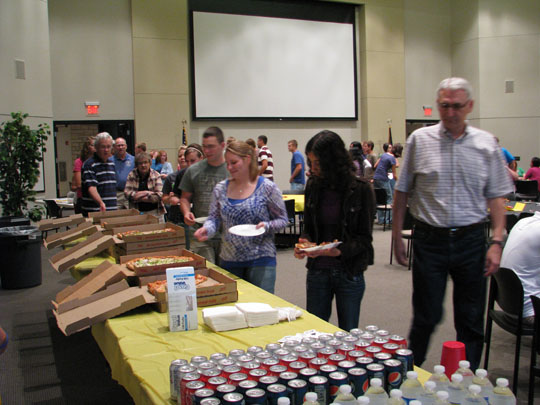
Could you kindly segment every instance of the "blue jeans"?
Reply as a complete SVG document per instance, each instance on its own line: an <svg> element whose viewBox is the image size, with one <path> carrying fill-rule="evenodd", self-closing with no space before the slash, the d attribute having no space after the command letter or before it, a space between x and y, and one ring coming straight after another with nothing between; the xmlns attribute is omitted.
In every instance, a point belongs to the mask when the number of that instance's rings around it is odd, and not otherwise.
<svg viewBox="0 0 540 405"><path fill-rule="evenodd" d="M430 337L443 315L443 303L448 275L452 278L454 285L453 291L454 323L456 331L456 340L464 343L466 347L466 355L474 371L479 365L483 347L484 331L483 327L486 296L486 279L484 275L486 245L483 226L456 236L443 236L415 226L414 237L414 253L412 274L413 280L413 319L409 337L409 345L414 354L414 363L419 367L425 359Z"/></svg>
<svg viewBox="0 0 540 405"><path fill-rule="evenodd" d="M307 273L306 282L307 304L306 308L309 312L326 321L330 319L333 298L336 297L336 304L338 316L338 324L340 328L347 331L358 327L360 312L360 305L365 289L365 282L363 273L353 276L348 275L344 270L337 268L332 269L309 269Z"/></svg>
<svg viewBox="0 0 540 405"><path fill-rule="evenodd" d="M290 183L291 189L291 190L296 191L300 191L300 192L304 191L304 185L300 183Z"/></svg>
<svg viewBox="0 0 540 405"><path fill-rule="evenodd" d="M381 188L386 191L387 199L387 204L392 204L393 200L393 193L391 185L390 180L382 181L384 180L379 180L375 179L373 184L375 188ZM378 224L382 224L385 219L385 213L386 215L386 219L387 223L392 223L392 211L377 210L377 220Z"/></svg>
<svg viewBox="0 0 540 405"><path fill-rule="evenodd" d="M274 292L276 276L276 266L264 266L242 267L227 268L224 266L226 270L256 286L273 294Z"/></svg>

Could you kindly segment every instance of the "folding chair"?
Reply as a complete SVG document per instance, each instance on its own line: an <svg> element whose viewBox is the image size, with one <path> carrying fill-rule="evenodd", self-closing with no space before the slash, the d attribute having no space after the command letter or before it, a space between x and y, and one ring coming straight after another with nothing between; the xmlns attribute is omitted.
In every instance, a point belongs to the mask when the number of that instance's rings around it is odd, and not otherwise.
<svg viewBox="0 0 540 405"><path fill-rule="evenodd" d="M538 201L538 182L535 180L516 180L516 200L520 201L527 200L534 201Z"/></svg>
<svg viewBox="0 0 540 405"><path fill-rule="evenodd" d="M384 211L383 231L385 231L386 225L388 221L389 217L387 214L392 211L392 206L391 204L387 204L387 194L385 189L379 188L374 188L376 201L376 206L377 210L380 210Z"/></svg>

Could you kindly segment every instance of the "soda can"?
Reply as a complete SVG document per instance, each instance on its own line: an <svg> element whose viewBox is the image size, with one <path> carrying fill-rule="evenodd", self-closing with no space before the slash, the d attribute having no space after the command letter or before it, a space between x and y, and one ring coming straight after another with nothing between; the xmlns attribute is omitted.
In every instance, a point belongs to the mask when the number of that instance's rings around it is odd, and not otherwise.
<svg viewBox="0 0 540 405"><path fill-rule="evenodd" d="M199 373L195 372L185 374L182 378L180 382L179 394L177 398L177 402L183 405L186 405L188 400L187 394L187 390L186 386L189 382L194 381L198 381L201 377Z"/></svg>
<svg viewBox="0 0 540 405"><path fill-rule="evenodd" d="M267 397L268 405L277 405L278 403L278 399L282 397L287 397L288 395L287 388L285 385L281 384L272 384L267 387Z"/></svg>
<svg viewBox="0 0 540 405"><path fill-rule="evenodd" d="M341 340L345 337L349 335L350 334L344 331L337 331L333 334L335 338Z"/></svg>
<svg viewBox="0 0 540 405"><path fill-rule="evenodd" d="M314 376L309 379L308 384L308 390L317 394L317 401L321 404L326 404L330 403L329 386L328 378L324 376Z"/></svg>
<svg viewBox="0 0 540 405"><path fill-rule="evenodd" d="M360 351L364 351L365 349L371 345L371 343L367 341L360 339L362 340L358 340L355 344L355 349Z"/></svg>
<svg viewBox="0 0 540 405"><path fill-rule="evenodd" d="M339 371L343 371L341 372L347 373L349 369L354 368L356 365L357 364L353 361L347 360L343 360L337 364L338 370Z"/></svg>
<svg viewBox="0 0 540 405"><path fill-rule="evenodd" d="M299 371L299 375L300 379L307 381L305 382L309 381L309 378L318 374L317 370L315 368L307 367Z"/></svg>
<svg viewBox="0 0 540 405"><path fill-rule="evenodd" d="M292 351L294 347L300 345L302 340L298 339L290 338L292 339L287 339L283 344L283 348L285 348L289 350L290 351Z"/></svg>
<svg viewBox="0 0 540 405"><path fill-rule="evenodd" d="M303 353L308 352L310 349L310 347L304 344L300 344L302 345L295 346L293 349L293 353L299 356Z"/></svg>
<svg viewBox="0 0 540 405"><path fill-rule="evenodd" d="M323 343L319 341L316 341L310 345L310 349L314 352L317 353L321 350L327 346Z"/></svg>
<svg viewBox="0 0 540 405"><path fill-rule="evenodd" d="M278 349L273 352L273 356L277 358L283 358L281 357L286 356L290 354L291 354L290 350L289 350L285 348L281 348L279 349Z"/></svg>
<svg viewBox="0 0 540 405"><path fill-rule="evenodd" d="M209 378L206 384L207 388L209 388L215 391L218 386L222 385L227 383L227 378L220 376L216 377Z"/></svg>
<svg viewBox="0 0 540 405"><path fill-rule="evenodd" d="M302 361L296 361L289 364L289 370L293 372L297 373L302 369L307 367L307 363L306 363Z"/></svg>
<svg viewBox="0 0 540 405"><path fill-rule="evenodd" d="M272 366L277 365L279 364L279 360L275 358L272 357L265 360L260 364L262 368L267 369L267 370Z"/></svg>
<svg viewBox="0 0 540 405"><path fill-rule="evenodd" d="M389 341L392 343L398 344L399 348L406 349L407 347L407 341L405 338L405 337L398 335L392 335L389 337Z"/></svg>
<svg viewBox="0 0 540 405"><path fill-rule="evenodd" d="M317 357L309 361L309 367L315 368L315 369L319 370L322 365L328 364L328 360L325 358Z"/></svg>
<svg viewBox="0 0 540 405"><path fill-rule="evenodd" d="M295 379L288 382L288 388L290 396L291 405L302 405L304 401L304 397L308 390L308 384L306 380L300 379Z"/></svg>
<svg viewBox="0 0 540 405"><path fill-rule="evenodd" d="M201 380L206 383L207 383L210 378L220 376L222 372L222 371L216 368L212 369L211 369L203 371L200 372L201 376Z"/></svg>
<svg viewBox="0 0 540 405"><path fill-rule="evenodd" d="M341 340L335 338L331 340L330 339L327 343L326 341L326 346L335 349L337 353L337 350L342 343Z"/></svg>
<svg viewBox="0 0 540 405"><path fill-rule="evenodd" d="M389 392L393 389L398 389L401 385L403 380L402 371L402 365L400 361L396 359L390 359L383 362L386 374L386 391Z"/></svg>
<svg viewBox="0 0 540 405"><path fill-rule="evenodd" d="M216 364L210 361L206 361L201 363L200 363L197 368L199 372L216 368Z"/></svg>
<svg viewBox="0 0 540 405"><path fill-rule="evenodd" d="M269 358L271 358L273 357L271 353L266 350L265 350L255 354L256 359L260 362L261 362Z"/></svg>
<svg viewBox="0 0 540 405"><path fill-rule="evenodd" d="M281 348L281 345L277 343L270 343L265 346L265 350L273 354L275 351L276 350Z"/></svg>
<svg viewBox="0 0 540 405"><path fill-rule="evenodd" d="M306 336L302 338L301 341L302 344L308 345L308 346L317 341L316 337Z"/></svg>
<svg viewBox="0 0 540 405"><path fill-rule="evenodd" d="M329 356L336 353L336 351L334 348L330 347L325 347L318 352L318 357L328 359Z"/></svg>
<svg viewBox="0 0 540 405"><path fill-rule="evenodd" d="M319 335L318 340L320 342L326 345L326 341L327 342L335 338L334 337L332 334L331 334L326 333L324 334Z"/></svg>
<svg viewBox="0 0 540 405"><path fill-rule="evenodd" d="M218 368L222 369L228 366L236 365L236 364L235 360L225 357L227 358L222 359L218 361Z"/></svg>
<svg viewBox="0 0 540 405"><path fill-rule="evenodd" d="M274 376L278 376L282 373L286 371L288 371L288 369L286 366L279 364L280 365L275 365L270 367L268 370L268 375Z"/></svg>
<svg viewBox="0 0 540 405"><path fill-rule="evenodd" d="M223 396L229 393L231 393L236 392L236 388L234 385L228 384L223 384L219 386L215 389L215 394L218 399L222 400Z"/></svg>
<svg viewBox="0 0 540 405"><path fill-rule="evenodd" d="M377 336L376 336L372 343L372 346L377 346L381 348L382 348L384 344L389 343L389 342L388 338Z"/></svg>
<svg viewBox="0 0 540 405"><path fill-rule="evenodd" d="M376 335L382 337L389 338L390 334L390 332L386 330L382 329L380 329L375 332Z"/></svg>
<svg viewBox="0 0 540 405"><path fill-rule="evenodd" d="M370 333L373 334L379 330L379 327L375 325L369 325L365 327L365 331Z"/></svg>
<svg viewBox="0 0 540 405"><path fill-rule="evenodd" d="M374 334L371 333L367 331L365 331L360 337L360 339L365 341L371 344L371 343L374 339L375 338Z"/></svg>
<svg viewBox="0 0 540 405"><path fill-rule="evenodd" d="M244 363L241 364L242 371L247 374L251 371L251 370L260 368L260 364L259 362L254 360L255 361L252 361Z"/></svg>
<svg viewBox="0 0 540 405"><path fill-rule="evenodd" d="M348 360L355 361L356 361L357 358L364 357L365 355L365 353L363 351L359 350L353 350L349 352L347 356L348 358Z"/></svg>
<svg viewBox="0 0 540 405"><path fill-rule="evenodd" d="M355 348L354 344L351 344L345 343L338 347L338 354L342 354L346 356L348 356L348 354L349 352L354 350Z"/></svg>
<svg viewBox="0 0 540 405"><path fill-rule="evenodd" d="M383 352L390 353L388 354L394 355L396 350L397 350L401 347L399 345L395 343L390 342L385 344L382 347Z"/></svg>
<svg viewBox="0 0 540 405"><path fill-rule="evenodd" d="M251 346L245 351L248 353L253 355L254 356L258 353L263 351L264 349L260 346Z"/></svg>
<svg viewBox="0 0 540 405"><path fill-rule="evenodd" d="M330 398L333 403L338 394L340 386L348 383L348 374L340 371L336 371L329 374L328 380L329 382L329 388Z"/></svg>
<svg viewBox="0 0 540 405"><path fill-rule="evenodd" d="M262 368L258 368L256 369L250 370L248 374L248 379L253 380L257 382L259 381L260 377L264 376L268 374L268 370Z"/></svg>
<svg viewBox="0 0 540 405"><path fill-rule="evenodd" d="M192 397L192 401L193 405L198 405L202 403L202 401L208 398L213 398L215 393L214 390L206 388L201 388L193 393Z"/></svg>
<svg viewBox="0 0 540 405"><path fill-rule="evenodd" d="M229 353L228 357L234 360L234 361L238 361L238 358L246 354L244 350L242 349L233 349L229 351Z"/></svg>
<svg viewBox="0 0 540 405"><path fill-rule="evenodd" d="M374 378L379 378L384 384L385 378L385 366L382 364L377 363L373 363L368 365L367 364L366 370L370 381Z"/></svg>
<svg viewBox="0 0 540 405"><path fill-rule="evenodd" d="M339 353L334 353L328 357L328 360L329 364L332 364L337 366L338 363L344 360L346 360L346 355Z"/></svg>
<svg viewBox="0 0 540 405"><path fill-rule="evenodd" d="M198 368L199 364L203 363L208 361L208 358L205 356L193 356L190 361L190 365L191 365Z"/></svg>
<svg viewBox="0 0 540 405"><path fill-rule="evenodd" d="M358 367L365 369L367 368L367 365L374 363L374 359L366 356L365 357L361 357L356 359L356 363Z"/></svg>
<svg viewBox="0 0 540 405"><path fill-rule="evenodd" d="M276 384L278 383L278 378L277 376L267 375L268 376L264 376L259 379L259 387L265 390L266 391L269 385Z"/></svg>
<svg viewBox="0 0 540 405"><path fill-rule="evenodd" d="M330 364L326 364L326 365L321 366L319 370L319 374L328 378L329 374L333 372L338 371L337 366L335 365Z"/></svg>
<svg viewBox="0 0 540 405"><path fill-rule="evenodd" d="M258 388L247 390L244 396L245 401L246 405L266 405L267 401L267 398L265 390Z"/></svg>
<svg viewBox="0 0 540 405"><path fill-rule="evenodd" d="M237 387L237 391L244 395L248 390L259 387L258 386L258 382L253 380L244 380L239 383Z"/></svg>
<svg viewBox="0 0 540 405"><path fill-rule="evenodd" d="M363 396L369 387L369 381L367 371L362 368L356 367L348 370L349 382L351 386L354 397L357 398L360 396Z"/></svg>
<svg viewBox="0 0 540 405"><path fill-rule="evenodd" d="M306 362L306 363L310 361L312 359L317 357L316 352L310 349L310 350L303 353L298 356L300 361Z"/></svg>
<svg viewBox="0 0 540 405"><path fill-rule="evenodd" d="M194 401L193 402L193 397L195 392L200 389L202 389L205 387L205 383L199 380L200 381L191 381L186 384L186 404L184 405L192 405Z"/></svg>
<svg viewBox="0 0 540 405"><path fill-rule="evenodd" d="M218 352L210 355L209 360L210 361L216 364L216 365L219 364L219 361L228 357L227 356L225 353Z"/></svg>
<svg viewBox="0 0 540 405"><path fill-rule="evenodd" d="M378 346L368 346L364 351L367 357L371 357L373 358L376 353L382 352L382 348Z"/></svg>
<svg viewBox="0 0 540 405"><path fill-rule="evenodd" d="M218 398L212 397L208 398L206 398L202 399L198 405L220 405L221 403L221 402Z"/></svg>
<svg viewBox="0 0 540 405"><path fill-rule="evenodd" d="M295 354L290 354L280 358L280 364L288 368L289 370L291 362L295 362L298 361L298 356Z"/></svg>
<svg viewBox="0 0 540 405"><path fill-rule="evenodd" d="M247 374L243 373L232 373L234 374L230 374L228 378L228 383L233 385L236 386L242 381L247 380L248 377Z"/></svg>
<svg viewBox="0 0 540 405"><path fill-rule="evenodd" d="M388 353L384 352L381 351L381 352L375 354L373 358L375 363L385 363L383 362L392 358L392 355Z"/></svg>
<svg viewBox="0 0 540 405"><path fill-rule="evenodd" d="M281 384L287 386L288 382L290 381L298 378L298 374L294 372L291 372L287 371L281 373L278 378L279 378L279 384Z"/></svg>
<svg viewBox="0 0 540 405"><path fill-rule="evenodd" d="M241 366L242 366L242 364L250 362L254 360L256 358L252 355L247 353L237 357L237 364Z"/></svg>
<svg viewBox="0 0 540 405"><path fill-rule="evenodd" d="M413 371L414 365L413 352L409 349L397 349L394 356L397 360L400 360L402 364L402 375L405 376L408 370L409 371Z"/></svg>
<svg viewBox="0 0 540 405"><path fill-rule="evenodd" d="M233 393L228 393L223 396L222 400L222 404L227 405L243 405L245 404L244 397L242 394L235 392Z"/></svg>
<svg viewBox="0 0 540 405"><path fill-rule="evenodd" d="M171 362L169 370L170 382L170 393L172 400L176 400L178 392L177 389L179 377L181 377L180 370L181 367L188 364L187 360L181 359L176 359Z"/></svg>

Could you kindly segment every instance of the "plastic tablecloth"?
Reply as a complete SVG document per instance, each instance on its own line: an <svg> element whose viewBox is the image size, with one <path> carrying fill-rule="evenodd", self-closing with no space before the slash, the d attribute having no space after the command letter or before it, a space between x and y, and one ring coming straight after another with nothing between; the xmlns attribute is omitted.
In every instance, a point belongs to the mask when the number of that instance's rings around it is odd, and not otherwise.
<svg viewBox="0 0 540 405"><path fill-rule="evenodd" d="M290 199L294 199L295 201L295 211L298 212L302 212L304 211L304 207L305 199L303 194L284 194L283 197L284 200Z"/></svg>

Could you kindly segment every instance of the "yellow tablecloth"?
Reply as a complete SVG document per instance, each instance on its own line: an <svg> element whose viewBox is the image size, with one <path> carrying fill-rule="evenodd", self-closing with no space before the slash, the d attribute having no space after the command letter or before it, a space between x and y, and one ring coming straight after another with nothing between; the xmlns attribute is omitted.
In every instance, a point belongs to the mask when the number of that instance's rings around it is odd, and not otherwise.
<svg viewBox="0 0 540 405"><path fill-rule="evenodd" d="M284 194L283 197L284 200L289 199L294 199L295 201L295 211L298 212L303 212L304 210L304 203L305 199L303 194Z"/></svg>

